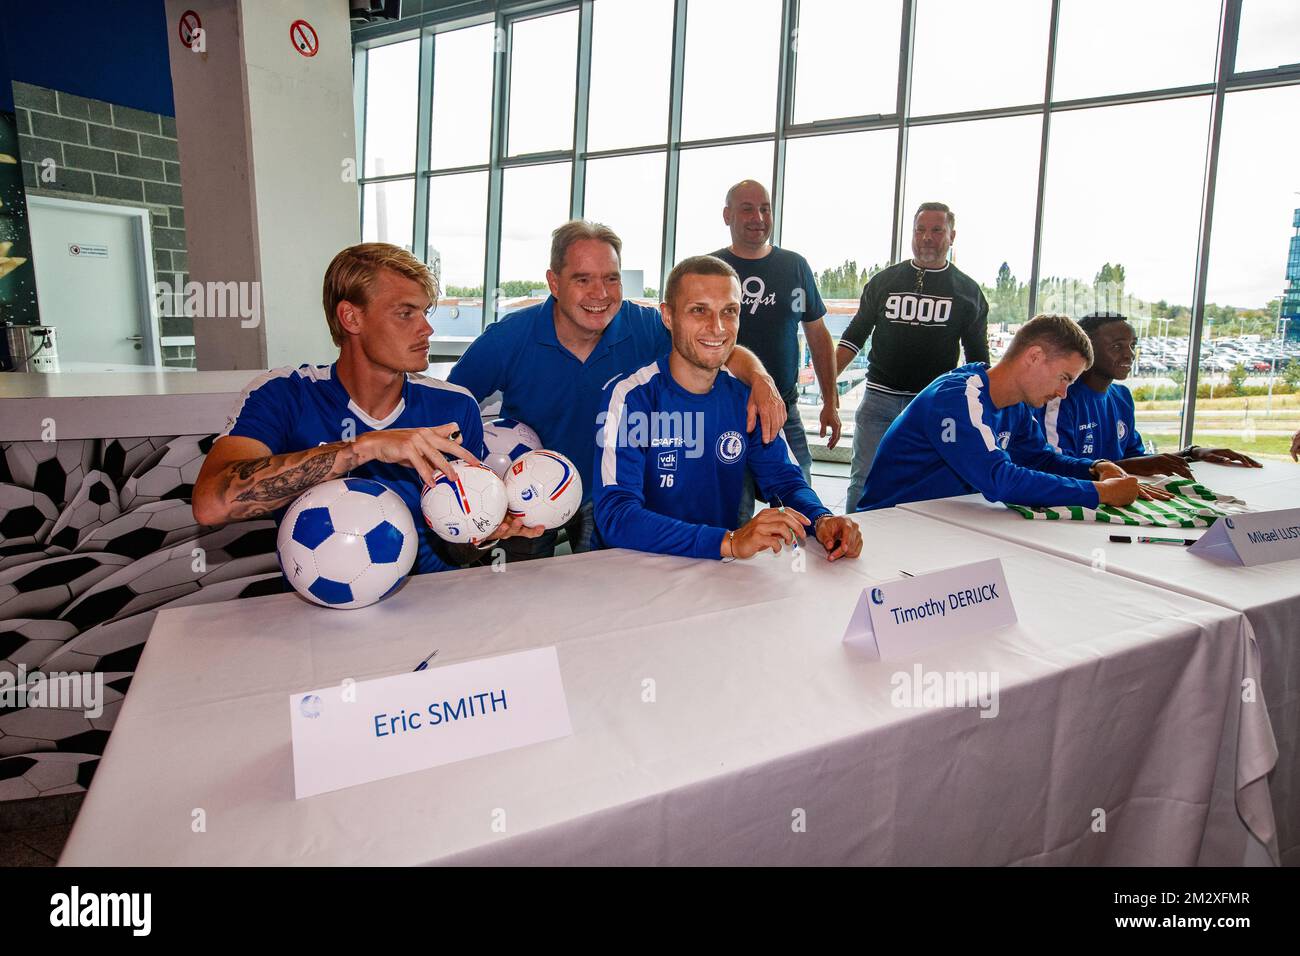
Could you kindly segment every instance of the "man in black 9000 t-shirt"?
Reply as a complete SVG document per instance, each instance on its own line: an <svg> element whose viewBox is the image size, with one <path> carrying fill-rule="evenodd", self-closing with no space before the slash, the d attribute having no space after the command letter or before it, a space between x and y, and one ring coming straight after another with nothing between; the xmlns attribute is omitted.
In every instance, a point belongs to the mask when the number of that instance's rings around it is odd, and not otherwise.
<svg viewBox="0 0 1300 956"><path fill-rule="evenodd" d="M987 329L988 304L978 284L948 261L948 252L956 236L954 215L944 203L923 202L915 215L912 242L913 257L877 273L865 286L857 312L837 344L837 373L842 373L871 337L866 387L856 415L851 478L847 499L849 511L859 499L883 434L916 394L938 377L958 367L960 351L965 350L965 362L990 362Z"/></svg>

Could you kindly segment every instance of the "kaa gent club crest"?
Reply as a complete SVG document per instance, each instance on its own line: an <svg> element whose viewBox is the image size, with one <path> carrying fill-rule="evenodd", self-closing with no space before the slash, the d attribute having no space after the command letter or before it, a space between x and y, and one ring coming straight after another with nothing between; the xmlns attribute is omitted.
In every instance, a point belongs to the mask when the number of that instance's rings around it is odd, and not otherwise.
<svg viewBox="0 0 1300 956"><path fill-rule="evenodd" d="M738 431L731 430L722 434L717 441L716 452L718 459L726 465L737 461L743 456L745 449L745 441L743 437Z"/></svg>

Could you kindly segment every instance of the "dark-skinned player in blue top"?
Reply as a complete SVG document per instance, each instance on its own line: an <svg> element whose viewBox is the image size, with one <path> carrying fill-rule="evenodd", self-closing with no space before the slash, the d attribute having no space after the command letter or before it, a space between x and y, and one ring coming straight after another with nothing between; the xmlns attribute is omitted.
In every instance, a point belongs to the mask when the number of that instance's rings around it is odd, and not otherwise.
<svg viewBox="0 0 1300 956"><path fill-rule="evenodd" d="M1109 460L1061 455L1048 446L1031 410L1061 396L1092 362L1091 344L1081 328L1065 315L1039 315L1022 326L999 362L991 367L977 361L938 377L911 402L884 435L857 509L866 510L980 492L990 501L1027 505L1077 505L1095 509L1099 504L1128 505L1138 497L1168 499L1169 493L1140 487L1137 479Z"/></svg>
<svg viewBox="0 0 1300 956"><path fill-rule="evenodd" d="M1130 376L1136 357L1137 335L1124 315L1112 311L1086 314L1078 324L1089 337L1094 353L1094 364L1073 384L1063 398L1054 398L1035 413L1049 443L1058 453L1112 459L1129 473L1142 476L1171 475L1193 478L1188 460L1256 467L1263 467L1252 458L1228 448L1206 448L1194 445L1175 453L1148 455L1136 426L1134 399L1128 387L1118 383Z"/></svg>
<svg viewBox="0 0 1300 956"><path fill-rule="evenodd" d="M810 528L830 559L859 556L863 540L855 521L829 513L808 485L780 432L768 444L747 422L748 388L723 368L734 348L740 321L741 288L733 267L711 255L683 259L669 276L660 313L672 339L672 352L605 387L606 407L596 439L594 510L598 536L606 546L710 559L748 558L767 548L778 554L785 545L804 541ZM746 466L765 496L779 505L765 509L738 528L738 507Z"/></svg>

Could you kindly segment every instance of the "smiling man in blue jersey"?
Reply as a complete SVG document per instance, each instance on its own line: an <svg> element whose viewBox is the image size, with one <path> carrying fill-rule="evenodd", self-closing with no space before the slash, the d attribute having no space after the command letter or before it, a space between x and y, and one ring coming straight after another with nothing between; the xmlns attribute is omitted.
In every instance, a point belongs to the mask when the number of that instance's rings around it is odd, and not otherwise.
<svg viewBox="0 0 1300 956"><path fill-rule="evenodd" d="M672 341L672 351L605 388L606 408L596 440L594 511L599 537L608 546L701 558L748 558L767 548L779 553L784 545L804 540L810 528L830 559L859 556L863 540L855 521L829 512L808 485L782 433L766 443L747 420L748 388L723 368L734 348L740 322L741 290L738 276L729 264L709 255L682 260L670 273L660 311ZM764 497L780 504L763 510L739 527L738 508L747 466Z"/></svg>
<svg viewBox="0 0 1300 956"><path fill-rule="evenodd" d="M1137 480L1111 461L1058 454L1048 446L1031 410L1063 395L1092 362L1092 346L1086 334L1068 316L1038 315L1020 328L1002 359L992 367L980 362L967 364L939 377L915 398L889 428L879 446L875 465L869 474L857 509L870 510L911 502L963 495L978 491L992 501L1034 506L1073 505L1095 508L1100 504L1128 505L1141 495L1167 499L1165 492L1141 490Z"/></svg>
<svg viewBox="0 0 1300 956"><path fill-rule="evenodd" d="M419 539L414 573L446 570L478 558L474 547L445 545L427 527L420 508L421 489L440 472L455 476L447 459L453 457L476 463L485 452L478 404L466 390L421 374L428 367L428 339L433 331L426 317L437 296L436 281L426 266L408 252L388 243L365 243L342 250L327 268L323 290L324 315L340 355L335 364L273 369L249 384L197 476L192 499L195 518L203 526L274 514L278 520L296 497L321 482L345 476L373 478L398 493L411 511ZM540 536L542 528L526 529L517 517L502 523L489 538Z"/></svg>
<svg viewBox="0 0 1300 956"><path fill-rule="evenodd" d="M1146 454L1144 444L1136 426L1134 399L1128 387L1118 383L1128 377L1136 357L1137 336L1124 314L1106 312L1087 315L1078 324L1090 338L1095 362L1069 389L1064 398L1054 398L1035 413L1049 444L1060 453L1113 459L1130 474L1143 476L1172 475L1193 478L1187 460L1261 467L1254 459L1228 448L1205 448L1193 445L1175 454Z"/></svg>
<svg viewBox="0 0 1300 956"><path fill-rule="evenodd" d="M468 389L480 403L499 390L502 394L501 415L526 423L537 432L545 448L562 453L574 462L582 481L584 504L565 527L574 552L592 548L593 441L597 414L603 409L602 390L609 381L641 367L667 351L670 343L655 309L624 300L621 279L621 239L605 225L576 219L554 230L547 279L550 295L543 303L514 312L487 327L452 369L447 380ZM752 388L748 414L749 426L760 422L765 439L770 441L785 423L786 407L774 382L752 352L738 348L727 363L730 370ZM512 560L552 555L557 537L553 530L535 541L506 543L505 551Z"/></svg>

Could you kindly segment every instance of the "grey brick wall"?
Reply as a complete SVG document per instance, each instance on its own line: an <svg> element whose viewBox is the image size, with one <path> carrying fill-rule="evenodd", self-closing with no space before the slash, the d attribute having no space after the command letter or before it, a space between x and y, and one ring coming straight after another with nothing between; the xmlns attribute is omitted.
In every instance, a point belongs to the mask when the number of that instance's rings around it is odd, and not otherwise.
<svg viewBox="0 0 1300 956"><path fill-rule="evenodd" d="M176 282L175 274L179 272L179 289L188 278L188 259L174 118L14 81L13 88L24 180L29 193L58 195L87 200L149 207L154 264L158 281ZM193 335L192 319L181 315L162 317L161 330L163 336ZM193 364L193 348L165 348L167 364Z"/></svg>

